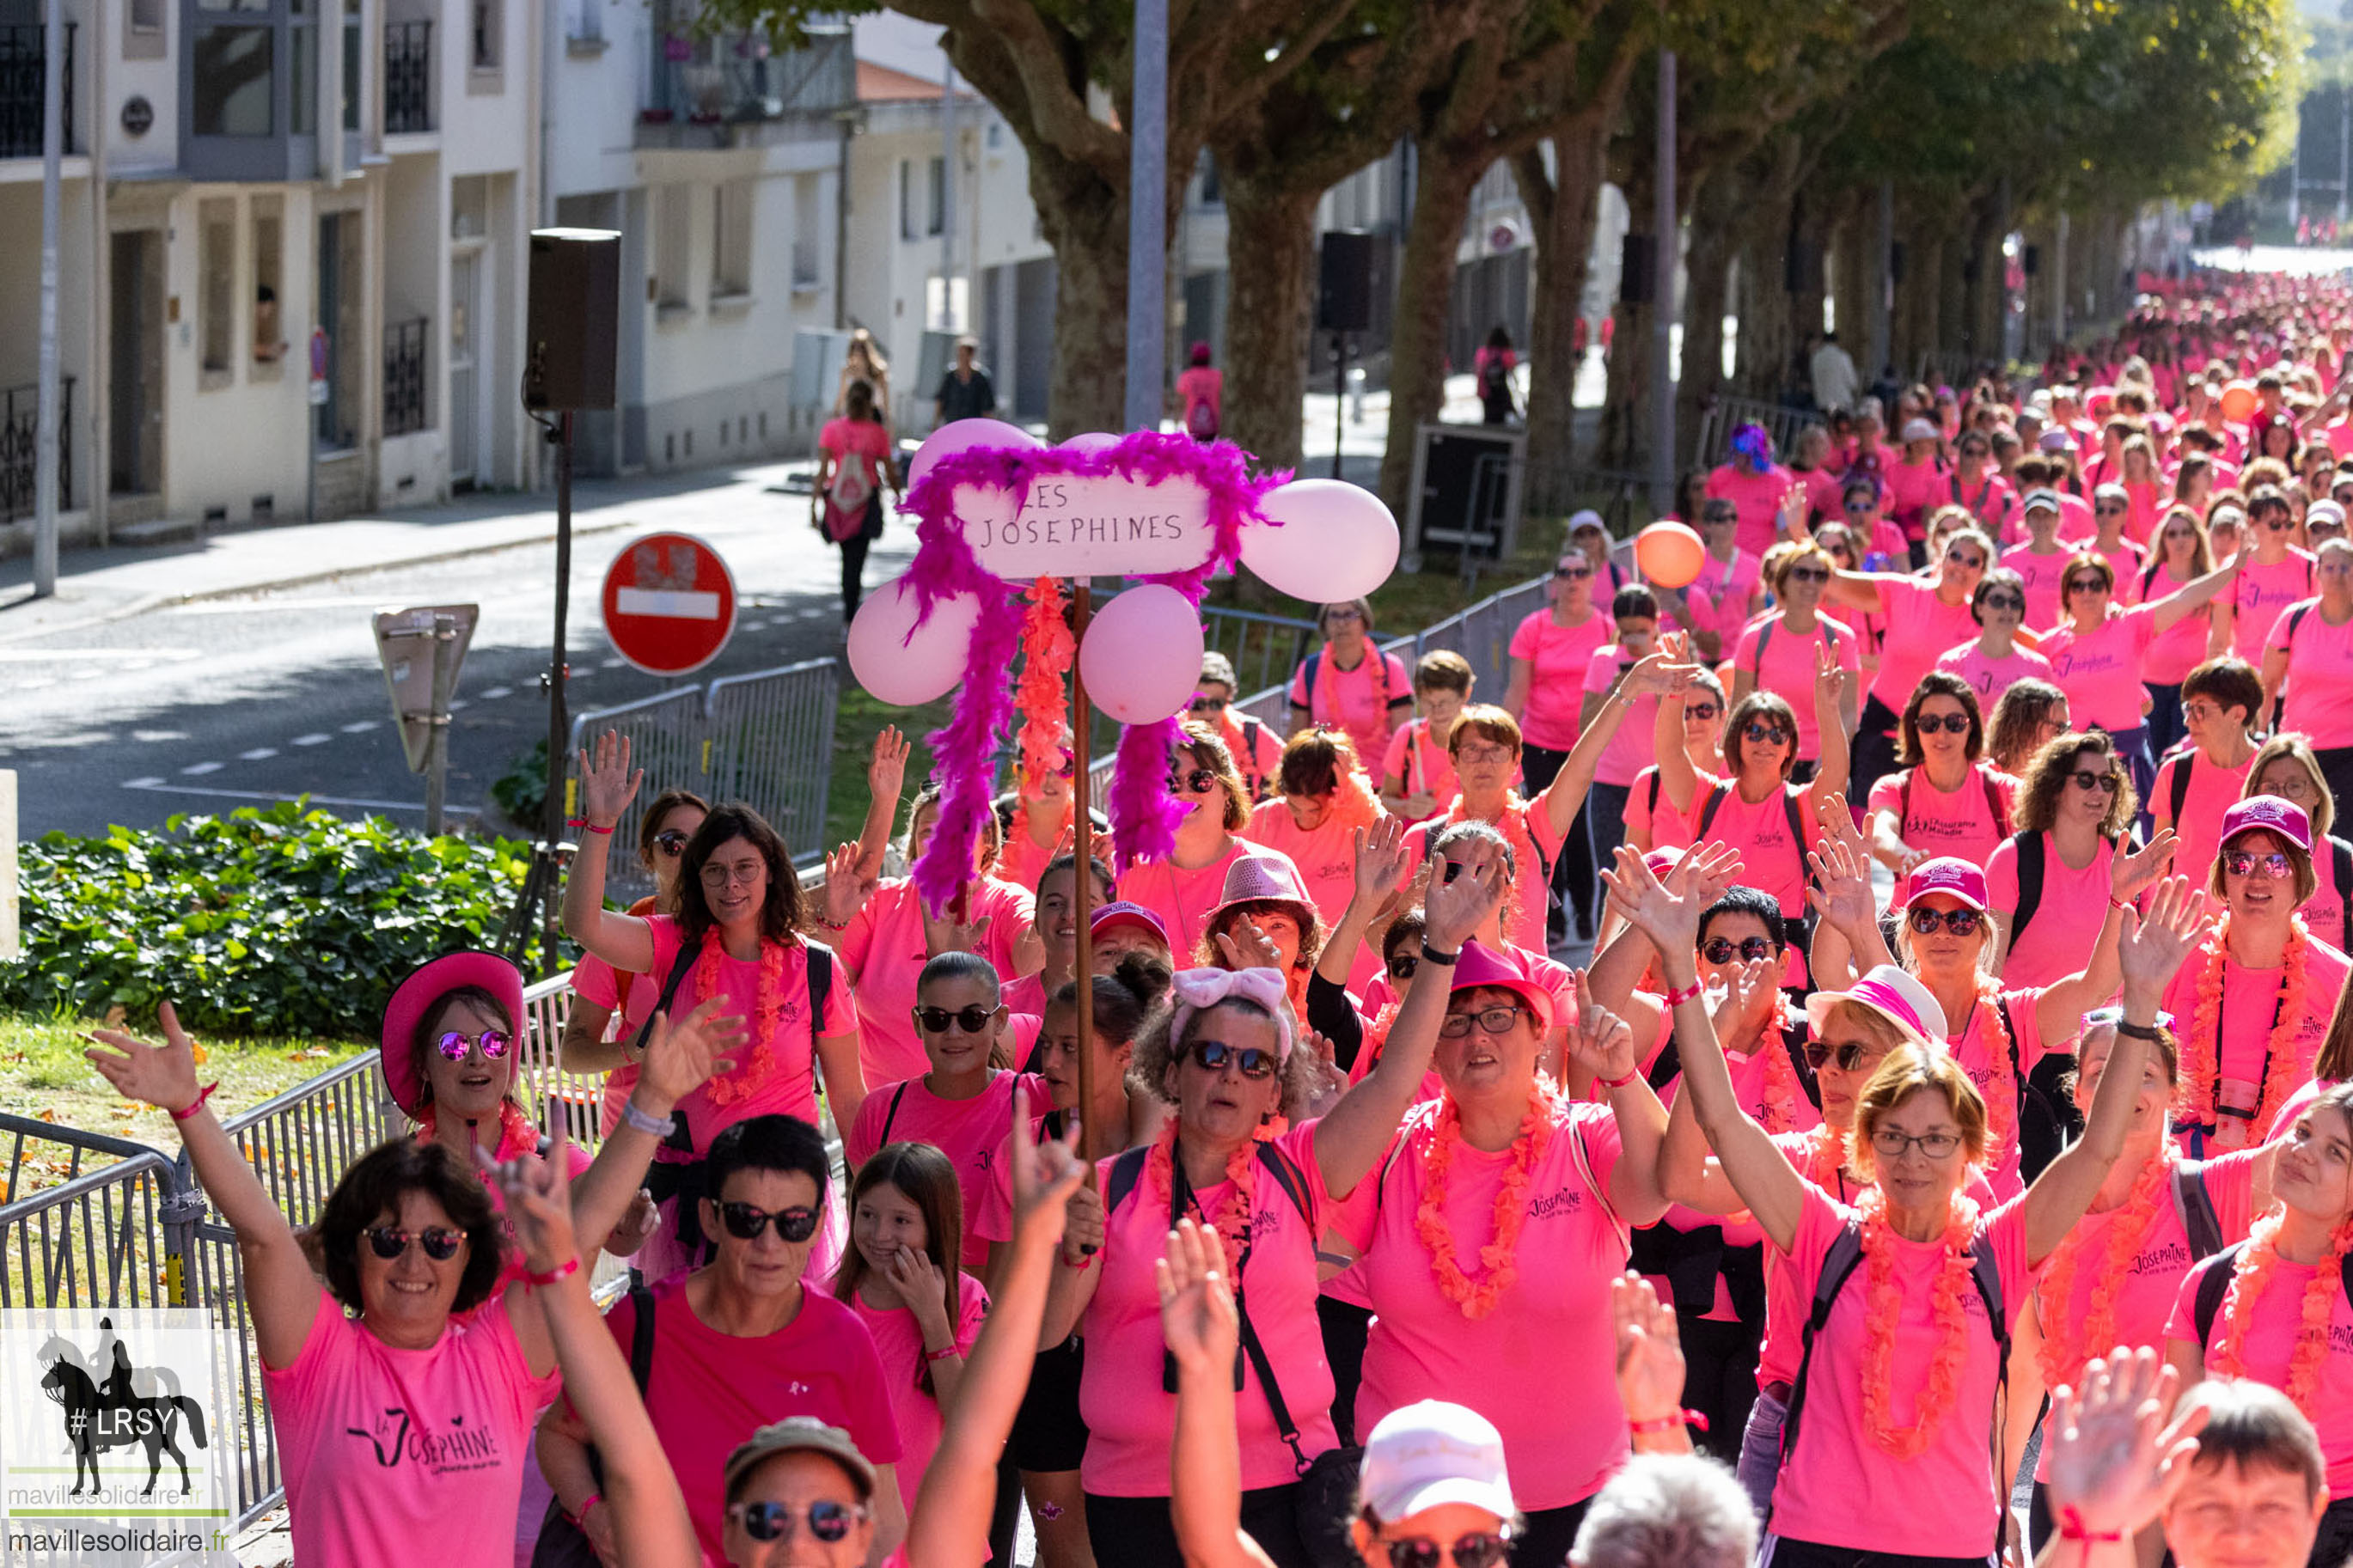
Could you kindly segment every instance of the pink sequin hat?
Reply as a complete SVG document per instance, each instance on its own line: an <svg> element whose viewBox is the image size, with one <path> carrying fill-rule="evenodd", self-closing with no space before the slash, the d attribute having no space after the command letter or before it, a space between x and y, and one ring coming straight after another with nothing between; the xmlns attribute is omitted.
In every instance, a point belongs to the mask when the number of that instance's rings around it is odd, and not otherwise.
<svg viewBox="0 0 2353 1568"><path fill-rule="evenodd" d="M380 1063L389 1093L402 1110L414 1119L424 1105L425 1077L416 1047L416 1030L447 994L460 987L479 987L496 996L512 1022L513 1037L506 1060L511 1073L528 1022L524 1010L522 976L515 964L498 954L476 950L447 953L417 968L403 980L386 1005L382 1024Z"/></svg>
<svg viewBox="0 0 2353 1568"><path fill-rule="evenodd" d="M1941 1006L1923 984L1908 972L1893 965L1875 966L1846 991L1819 991L1807 998L1806 1014L1810 1031L1819 1038L1830 1011L1840 1002L1850 1002L1866 1007L1886 1018L1915 1043L1942 1048L1948 1025Z"/></svg>
<svg viewBox="0 0 2353 1568"><path fill-rule="evenodd" d="M1451 993L1483 987L1510 989L1525 1000L1536 1017L1540 1029L1549 1027L1554 1020L1556 999L1552 992L1530 974L1514 953L1493 950L1474 941L1465 941L1447 984Z"/></svg>
<svg viewBox="0 0 2353 1568"><path fill-rule="evenodd" d="M1244 855L1228 868L1219 902L1208 914L1204 930L1213 930L1226 912L1241 904L1270 903L1287 906L1303 933L1314 927L1318 918L1314 904L1309 900L1289 859Z"/></svg>
<svg viewBox="0 0 2353 1568"><path fill-rule="evenodd" d="M2227 847L2237 836L2253 831L2269 831L2309 854L2312 843L2309 818L2303 809L2282 797L2265 795L2253 796L2232 804L2224 812L2219 847Z"/></svg>
<svg viewBox="0 0 2353 1568"><path fill-rule="evenodd" d="M1989 888L1983 870L1966 860L1944 856L1921 863L1897 886L1891 908L1905 908L1914 899L1931 894L1946 894L1960 901L1965 907L1982 912L1989 909Z"/></svg>

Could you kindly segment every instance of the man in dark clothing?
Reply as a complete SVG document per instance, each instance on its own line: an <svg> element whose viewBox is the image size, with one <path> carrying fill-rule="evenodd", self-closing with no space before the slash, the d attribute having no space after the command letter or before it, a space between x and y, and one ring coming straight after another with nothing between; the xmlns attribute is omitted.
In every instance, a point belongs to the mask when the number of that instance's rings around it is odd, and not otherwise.
<svg viewBox="0 0 2353 1568"><path fill-rule="evenodd" d="M990 416L997 410L997 401L990 377L976 365L977 339L966 335L956 342L955 367L944 374L934 397L936 423L944 425L963 419Z"/></svg>

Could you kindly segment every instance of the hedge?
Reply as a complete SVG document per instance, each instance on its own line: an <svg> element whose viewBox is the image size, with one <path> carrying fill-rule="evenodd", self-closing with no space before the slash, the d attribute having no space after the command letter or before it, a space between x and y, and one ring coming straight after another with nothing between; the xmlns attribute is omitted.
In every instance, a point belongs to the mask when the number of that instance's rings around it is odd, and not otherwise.
<svg viewBox="0 0 2353 1568"><path fill-rule="evenodd" d="M380 817L349 820L294 802L219 816L173 816L160 832L116 827L91 838L52 833L21 849L23 957L0 965L0 1006L80 1016L102 1016L118 1007L143 1023L169 998L189 1027L222 1034L302 1035L333 1038L373 1038L390 990L417 965L452 948L491 946L529 866L527 842L428 837Z"/></svg>

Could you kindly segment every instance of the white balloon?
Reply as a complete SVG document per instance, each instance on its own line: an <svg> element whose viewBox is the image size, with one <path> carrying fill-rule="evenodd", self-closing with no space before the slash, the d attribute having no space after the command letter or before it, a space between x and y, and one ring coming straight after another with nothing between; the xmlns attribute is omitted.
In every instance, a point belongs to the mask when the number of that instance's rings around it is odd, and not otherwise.
<svg viewBox="0 0 2353 1568"><path fill-rule="evenodd" d="M1125 724L1157 722L1186 709L1198 684L1204 648L1203 630L1198 612L1181 593L1164 584L1149 584L1128 588L1095 611L1078 653L1078 666L1090 700L1107 715Z"/></svg>
<svg viewBox="0 0 2353 1568"><path fill-rule="evenodd" d="M923 441L908 465L907 483L911 488L931 465L944 458L974 447L1039 448L1045 444L1019 427L998 420L977 417L950 422L934 430Z"/></svg>
<svg viewBox="0 0 2353 1568"><path fill-rule="evenodd" d="M846 644L850 670L862 687L880 700L897 706L918 706L944 695L965 679L970 638L979 620L981 605L970 594L955 594L937 602L928 621L917 629L918 600L911 584L902 576L883 585L864 599L852 621Z"/></svg>
<svg viewBox="0 0 2353 1568"><path fill-rule="evenodd" d="M1335 479L1294 479L1266 494L1261 504L1266 521L1248 523L1241 531L1240 559L1259 577L1281 592L1314 604L1364 597L1387 580L1397 564L1401 543L1395 518L1377 495L1357 486Z"/></svg>

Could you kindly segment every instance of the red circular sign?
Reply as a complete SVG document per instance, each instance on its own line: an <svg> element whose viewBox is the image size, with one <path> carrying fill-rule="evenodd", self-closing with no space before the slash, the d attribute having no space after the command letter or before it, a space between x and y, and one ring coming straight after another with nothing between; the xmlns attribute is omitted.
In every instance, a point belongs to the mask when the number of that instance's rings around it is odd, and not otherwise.
<svg viewBox="0 0 2353 1568"><path fill-rule="evenodd" d="M600 603L607 631L617 651L632 666L649 674L670 676L687 674L707 665L725 646L736 624L736 593L730 573L715 551L700 540L680 532L659 532L633 541L617 554L605 576Z"/></svg>

